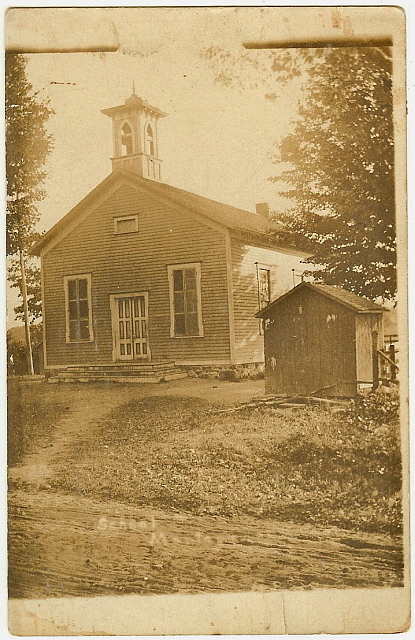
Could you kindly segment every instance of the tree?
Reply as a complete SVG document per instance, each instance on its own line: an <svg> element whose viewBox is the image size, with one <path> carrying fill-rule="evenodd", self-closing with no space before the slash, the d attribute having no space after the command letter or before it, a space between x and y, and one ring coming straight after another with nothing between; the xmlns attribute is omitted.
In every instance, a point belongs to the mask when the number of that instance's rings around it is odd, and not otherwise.
<svg viewBox="0 0 415 640"><path fill-rule="evenodd" d="M310 70L304 99L299 109L299 117L293 133L286 136L280 144L276 162L291 163L289 168L280 172L273 180L286 182L292 188L281 193L293 200L294 204L290 211L280 218L302 246L313 253L309 261L318 267L313 272L314 277L328 284L336 284L369 298L393 298L396 291L394 164L391 65L390 51L377 48L330 49Z"/></svg>
<svg viewBox="0 0 415 640"><path fill-rule="evenodd" d="M27 259L25 263L26 286L27 294L27 304L30 326L42 316L41 276L40 268L35 264ZM23 287L21 270L19 260L12 259L8 271L8 278L12 288L16 288L21 292ZM23 303L17 306L14 309L16 319L24 321L25 317Z"/></svg>
<svg viewBox="0 0 415 640"><path fill-rule="evenodd" d="M15 327L7 331L7 365L8 375L16 375L18 376L25 375L29 372L28 365L28 351L26 342L24 337L19 330L22 327ZM42 324L40 323L32 326L32 338L35 345L38 345L42 339ZM35 364L38 363L38 372L40 372L40 364L39 359L34 358Z"/></svg>
<svg viewBox="0 0 415 640"><path fill-rule="evenodd" d="M212 47L203 53L216 71L216 78L221 84L254 87L263 84L265 98L274 100L292 83L302 83L302 96L292 131L279 144L274 159L279 166L278 174L269 178L278 185L279 194L292 201L292 207L276 218L286 226L278 235L287 242L311 252L309 263L317 266L312 270L314 277L328 284L336 284L370 298L393 298L396 292L394 164L392 96L392 63L390 49L374 47L304 49L245 52L238 59L229 52ZM245 84L241 80L246 70L248 79Z"/></svg>
<svg viewBox="0 0 415 640"><path fill-rule="evenodd" d="M6 171L7 193L6 232L6 255L18 256L20 273L19 286L21 296L23 300L23 311L28 349L29 371L33 372L33 364L32 360L26 275L26 263L28 250L36 238L35 226L39 218L38 204L45 195L42 185L46 174L43 169L47 157L52 147L52 139L45 129L46 121L53 112L45 101L40 100L33 92L32 86L26 78L26 58L20 54L6 53L6 86L5 97L6 119Z"/></svg>

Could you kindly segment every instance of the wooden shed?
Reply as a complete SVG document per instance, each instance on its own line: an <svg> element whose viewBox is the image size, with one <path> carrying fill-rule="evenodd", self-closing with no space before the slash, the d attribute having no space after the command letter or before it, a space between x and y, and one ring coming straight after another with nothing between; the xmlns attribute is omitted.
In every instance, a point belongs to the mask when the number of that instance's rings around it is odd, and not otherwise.
<svg viewBox="0 0 415 640"><path fill-rule="evenodd" d="M264 323L266 393L313 394L351 397L357 394L360 385L372 384L376 374L377 352L383 348L383 307L338 287L303 282L287 293L278 298L256 314Z"/></svg>

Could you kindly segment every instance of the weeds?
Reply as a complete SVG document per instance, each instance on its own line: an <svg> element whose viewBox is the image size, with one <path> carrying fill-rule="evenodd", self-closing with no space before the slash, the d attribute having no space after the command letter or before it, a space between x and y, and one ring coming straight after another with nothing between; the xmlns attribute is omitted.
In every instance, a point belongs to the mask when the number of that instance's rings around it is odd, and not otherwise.
<svg viewBox="0 0 415 640"><path fill-rule="evenodd" d="M60 473L59 485L64 488L105 498L115 498L137 504L149 504L201 514L206 513L226 516L246 514L372 531L398 533L401 529L401 509L400 502L401 468L397 397L380 393L357 399L340 416L320 407L305 407L301 410L265 409L230 414L210 415L206 404L194 399L162 396L139 400L113 412L99 432L89 435L67 468Z"/></svg>
<svg viewBox="0 0 415 640"><path fill-rule="evenodd" d="M46 394L40 392L41 383L22 385L15 382L8 382L8 437L7 457L9 465L17 464L22 460L23 456L35 450L37 446L43 446L47 444L58 420L67 413L69 407L65 398L60 399L56 389Z"/></svg>

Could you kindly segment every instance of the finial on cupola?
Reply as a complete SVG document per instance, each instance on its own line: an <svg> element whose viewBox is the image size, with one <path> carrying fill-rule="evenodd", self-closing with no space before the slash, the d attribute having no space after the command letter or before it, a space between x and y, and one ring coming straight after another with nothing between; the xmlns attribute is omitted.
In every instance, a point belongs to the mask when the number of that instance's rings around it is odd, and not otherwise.
<svg viewBox="0 0 415 640"><path fill-rule="evenodd" d="M136 95L135 87L135 83L133 78L132 85L132 94L135 95Z"/></svg>

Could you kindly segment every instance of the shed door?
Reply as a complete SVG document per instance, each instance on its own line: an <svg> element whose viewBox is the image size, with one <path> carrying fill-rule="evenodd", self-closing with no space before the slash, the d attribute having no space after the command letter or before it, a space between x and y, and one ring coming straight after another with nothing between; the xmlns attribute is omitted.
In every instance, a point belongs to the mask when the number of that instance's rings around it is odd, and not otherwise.
<svg viewBox="0 0 415 640"><path fill-rule="evenodd" d="M148 315L148 310L147 293L142 293L129 296L117 297L113 298L113 326L114 338L115 360L130 361L146 359L150 359L150 354L147 335Z"/></svg>

